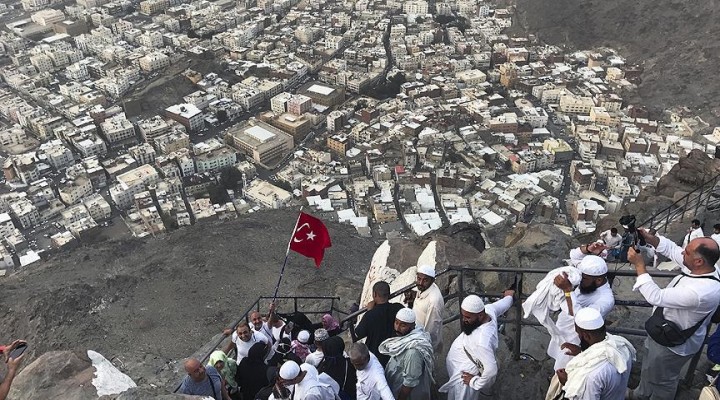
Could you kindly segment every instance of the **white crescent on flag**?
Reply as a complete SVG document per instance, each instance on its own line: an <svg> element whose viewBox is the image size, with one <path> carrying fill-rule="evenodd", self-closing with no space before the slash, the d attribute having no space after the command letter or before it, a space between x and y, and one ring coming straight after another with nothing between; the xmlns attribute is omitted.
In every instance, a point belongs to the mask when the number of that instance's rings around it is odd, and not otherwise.
<svg viewBox="0 0 720 400"><path fill-rule="evenodd" d="M303 228L307 226L309 229L311 224L307 223L303 223L303 224L299 226L296 230L296 234L293 238L293 242L297 243L301 242L305 240L314 240L314 239L317 235L311 230L310 232L306 234L306 238L304 239L298 239L298 236L300 236L300 232Z"/></svg>

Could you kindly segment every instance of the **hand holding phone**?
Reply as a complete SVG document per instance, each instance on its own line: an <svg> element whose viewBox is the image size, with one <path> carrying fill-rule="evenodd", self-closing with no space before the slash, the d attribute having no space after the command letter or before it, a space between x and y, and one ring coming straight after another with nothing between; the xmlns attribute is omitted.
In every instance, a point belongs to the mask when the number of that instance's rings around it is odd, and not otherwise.
<svg viewBox="0 0 720 400"><path fill-rule="evenodd" d="M8 356L8 359L15 359L20 357L26 350L28 346L27 343L23 342L18 345L12 350L10 352Z"/></svg>

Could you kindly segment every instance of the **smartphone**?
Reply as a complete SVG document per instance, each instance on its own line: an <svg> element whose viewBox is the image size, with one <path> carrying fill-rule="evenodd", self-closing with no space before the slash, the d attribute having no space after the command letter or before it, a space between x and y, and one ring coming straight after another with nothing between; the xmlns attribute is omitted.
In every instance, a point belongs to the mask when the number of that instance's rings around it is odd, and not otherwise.
<svg viewBox="0 0 720 400"><path fill-rule="evenodd" d="M8 354L10 359L14 359L19 357L24 353L28 346L26 343L21 343L23 344L20 344Z"/></svg>

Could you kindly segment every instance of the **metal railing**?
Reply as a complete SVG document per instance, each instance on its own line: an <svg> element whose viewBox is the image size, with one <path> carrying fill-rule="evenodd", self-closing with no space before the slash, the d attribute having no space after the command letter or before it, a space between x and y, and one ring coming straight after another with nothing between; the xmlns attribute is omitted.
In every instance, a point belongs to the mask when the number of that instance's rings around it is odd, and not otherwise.
<svg viewBox="0 0 720 400"><path fill-rule="evenodd" d="M683 221L686 213L692 209L695 216L702 205L707 206L714 197L713 194L720 180L720 173L706 180L704 176L699 186L670 205L656 213L637 226L642 227L654 228L659 231L666 233L667 229L671 222L678 220ZM720 191L716 194L720 195Z"/></svg>
<svg viewBox="0 0 720 400"><path fill-rule="evenodd" d="M341 299L337 296L278 296L274 299L280 302L288 299L292 300L293 308L293 313L301 312L305 314L323 314L336 312L346 314L344 311L337 309L336 304ZM273 296L259 296L245 311L238 320L231 325L230 329L234 331L240 323L244 321L250 325L249 316L253 311L260 312L261 302L264 300L272 300ZM302 309L297 302L300 300L319 300L330 301L330 307L325 310L312 310ZM222 343L229 337L224 335L213 343L200 359L201 364L205 364L213 352L217 350ZM178 384L174 390L175 394L180 388L181 384Z"/></svg>
<svg viewBox="0 0 720 400"><path fill-rule="evenodd" d="M523 293L524 274L540 274L545 275L551 271L547 269L509 268L488 267L483 268L451 267L437 274L436 279L452 273L456 274L459 290L443 296L446 301L458 298L458 312L444 321L445 325L460 319L460 306L463 299L470 294L475 294L485 298L500 297L502 293L481 292L477 293L465 291L465 274L470 273L501 273L514 274L517 300L512 304L516 314L512 320L501 316L499 322L513 325L515 329L513 355L515 360L520 360L521 356L522 330L523 326L542 326L538 321L523 319L522 301L529 297ZM720 173L707 180L703 179L700 185L667 207L659 211L641 223L638 227L654 228L665 233L671 222L684 219L687 212L692 208L697 213L703 203L705 207L717 196L716 203L720 203L720 192L714 193L720 181ZM340 326L349 328L353 342L357 339L354 330L354 321L368 310L363 307L350 314L335 307L340 298L336 296L280 296L278 300L293 299L293 311L308 314L322 314L335 312L346 315L340 322ZM298 300L331 300L329 310L318 311L304 310L298 305ZM249 306L238 320L230 327L234 330L241 321L248 321L249 315L252 311L260 311L260 304L262 300L272 299L272 296L260 296ZM644 329L610 326L607 331L613 333L646 337L647 333ZM704 342L702 347L692 358L684 380L685 384L690 384L704 347ZM653 307L645 301L615 298L615 305L634 307ZM632 277L636 275L634 271L618 269L616 265L616 269L608 272L608 281L611 285L617 276ZM213 352L227 337L222 335L204 355L200 361L204 364ZM667 271L653 271L649 274L655 278L673 278L678 274ZM414 282L390 294L391 300L415 287ZM181 387L177 385L175 392Z"/></svg>
<svg viewBox="0 0 720 400"><path fill-rule="evenodd" d="M501 317L498 322L513 325L514 329L513 357L516 361L521 359L522 328L526 326L542 326L537 320L523 319L522 301L528 297L523 290L524 275L529 274L539 274L544 276L552 270L548 269L510 268L491 267L482 268L451 267L437 274L436 279L454 273L457 280L457 291L449 293L443 297L447 301L458 298L458 311L450 317L444 320L444 325L460 319L460 309L462 301L467 295L474 294L486 298L501 297L502 293L482 292L470 292L465 290L465 275L471 273L475 274L482 273L499 273L514 274L516 298L512 306L515 310L514 318ZM609 333L646 337L648 333L643 329L615 326L611 326L607 329ZM352 341L357 340L354 330L354 322L358 316L366 312L366 307L350 314L345 318L341 320L341 327L348 323ZM686 385L691 383L705 344L702 348L694 355L688 368L684 381ZM630 307L641 307L648 308L654 306L643 300L624 299L615 297L615 305ZM608 271L608 281L611 285L616 277L636 277L636 272L628 270ZM654 278L672 279L677 273L666 271L652 271L648 273ZM390 294L390 300L415 287L415 284L410 284Z"/></svg>

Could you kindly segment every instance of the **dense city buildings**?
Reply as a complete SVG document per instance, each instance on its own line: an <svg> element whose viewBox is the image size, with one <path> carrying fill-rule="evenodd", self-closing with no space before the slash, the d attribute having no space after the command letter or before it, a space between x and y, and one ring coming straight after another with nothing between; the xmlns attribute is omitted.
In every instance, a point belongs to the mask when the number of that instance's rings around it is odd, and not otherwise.
<svg viewBox="0 0 720 400"><path fill-rule="evenodd" d="M362 236L421 235L448 224L471 222L491 230L533 220L552 222L569 232L592 232L599 218L636 199L641 189L652 186L692 149L713 155L720 140L720 128L709 127L684 109L670 109L661 118L628 101L642 76L643 67L629 63L616 50L604 48L567 52L559 47L539 42L535 36L508 35L515 10L480 1L335 2L207 1L141 1L135 9L130 2L84 0L60 5L42 0L25 0L4 10L0 49L9 60L0 69L0 149L4 180L0 198L0 255L54 249L79 240L100 229L115 229L141 238L210 219L228 218L260 209L306 205L324 217L353 225ZM31 243L26 251L17 243Z"/></svg>

